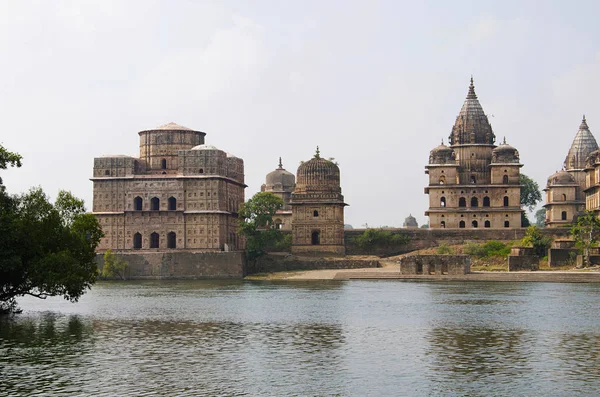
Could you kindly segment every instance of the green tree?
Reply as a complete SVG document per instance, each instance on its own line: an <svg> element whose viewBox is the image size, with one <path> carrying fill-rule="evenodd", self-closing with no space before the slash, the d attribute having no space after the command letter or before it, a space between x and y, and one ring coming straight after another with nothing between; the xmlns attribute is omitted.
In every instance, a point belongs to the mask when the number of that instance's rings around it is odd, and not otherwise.
<svg viewBox="0 0 600 397"><path fill-rule="evenodd" d="M282 232L274 227L273 217L277 211L283 207L283 201L280 197L268 192L259 192L240 207L238 232L245 237L247 254L249 260L255 261L264 254L267 247L275 245L282 239Z"/></svg>
<svg viewBox="0 0 600 397"><path fill-rule="evenodd" d="M529 211L533 211L538 203L542 200L542 198L538 183L526 175L521 173L519 176L519 182L521 186L520 195L520 202L521 206L529 210Z"/></svg>
<svg viewBox="0 0 600 397"><path fill-rule="evenodd" d="M598 242L598 237L600 234L600 221L593 211L586 211L578 217L576 223L571 227L570 231L575 241L578 248L583 251L584 260L583 267L590 265L591 248L596 247Z"/></svg>
<svg viewBox="0 0 600 397"><path fill-rule="evenodd" d="M112 278L116 277L122 280L126 280L125 272L128 267L128 263L120 258L116 255L109 249L105 253L103 257L104 263L102 270L102 277L107 278Z"/></svg>
<svg viewBox="0 0 600 397"><path fill-rule="evenodd" d="M550 237L544 236L536 226L532 225L527 228L526 233L521 241L521 245L534 248L535 252L538 257L542 257L547 256L548 249L550 248L552 240Z"/></svg>
<svg viewBox="0 0 600 397"><path fill-rule="evenodd" d="M546 216L546 209L544 208L540 208L542 209L537 210L535 214L535 225L539 228L545 228L546 226L545 222Z"/></svg>
<svg viewBox="0 0 600 397"><path fill-rule="evenodd" d="M93 215L84 213L83 206L74 209L81 201L67 192L59 192L60 199L53 205L40 188L33 188L27 193L16 196L9 196L1 185L0 194L0 314L17 310L16 297L27 295L42 298L49 296L61 296L71 301L76 301L92 285L96 278L95 250L102 236L102 231L97 220ZM9 151L0 146L0 169L4 169L8 166L20 166L22 157Z"/></svg>

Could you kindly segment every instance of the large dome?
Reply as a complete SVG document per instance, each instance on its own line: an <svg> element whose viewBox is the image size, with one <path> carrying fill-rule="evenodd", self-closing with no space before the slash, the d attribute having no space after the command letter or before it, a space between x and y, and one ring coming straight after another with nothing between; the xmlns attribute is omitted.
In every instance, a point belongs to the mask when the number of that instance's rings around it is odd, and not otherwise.
<svg viewBox="0 0 600 397"><path fill-rule="evenodd" d="M598 149L598 145L594 137L590 131L586 121L585 116L583 116L583 119L570 148L567 156L565 159L564 165L567 170L580 169L584 169L586 158L594 151Z"/></svg>
<svg viewBox="0 0 600 397"><path fill-rule="evenodd" d="M468 94L454 125L449 139L451 145L478 144L483 144L494 145L495 137L492 128L475 93L473 79L471 78Z"/></svg>
<svg viewBox="0 0 600 397"><path fill-rule="evenodd" d="M562 170L550 176L547 181L547 187L555 186L559 186L570 185L576 184L575 178L571 174L565 170Z"/></svg>
<svg viewBox="0 0 600 397"><path fill-rule="evenodd" d="M279 160L279 167L275 170L266 175L266 185L273 186L277 185L288 186L295 186L295 176L290 172L284 169L282 165L281 158Z"/></svg>
<svg viewBox="0 0 600 397"><path fill-rule="evenodd" d="M296 188L296 192L308 190L315 191L322 191L341 192L340 183L340 171L338 166L332 161L321 158L318 153L312 159L301 164L297 171Z"/></svg>

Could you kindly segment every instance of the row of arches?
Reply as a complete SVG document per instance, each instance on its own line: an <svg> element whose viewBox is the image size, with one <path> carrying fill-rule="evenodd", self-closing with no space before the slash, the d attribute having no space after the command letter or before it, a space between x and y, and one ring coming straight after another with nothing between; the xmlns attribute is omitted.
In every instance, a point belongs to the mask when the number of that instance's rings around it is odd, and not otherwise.
<svg viewBox="0 0 600 397"><path fill-rule="evenodd" d="M476 219L471 222L471 227L473 228L477 228L479 227L479 223ZM459 228L466 228L466 222L462 219L459 223ZM490 228L491 226L491 222L487 219L484 223L484 228ZM505 229L510 227L510 222L508 221L504 221L504 225ZM445 229L446 225L445 221L441 221L440 226Z"/></svg>
<svg viewBox="0 0 600 397"><path fill-rule="evenodd" d="M160 236L157 232L150 233L149 244L149 248L160 248ZM176 248L176 232L168 232L167 235L167 248L172 249ZM133 235L133 249L142 249L142 234L138 232Z"/></svg>
<svg viewBox="0 0 600 397"><path fill-rule="evenodd" d="M503 175L502 182L502 184L507 184L509 183L509 179L508 175ZM442 175L439 180L439 184L442 185L446 184L446 177L443 175ZM473 184L477 184L477 181L475 176L473 174L470 178L470 183Z"/></svg>
<svg viewBox="0 0 600 397"><path fill-rule="evenodd" d="M160 211L160 200L157 196L150 199L150 211ZM143 211L143 199L139 196L134 198L133 206L135 211ZM175 197L168 197L168 211L172 211L177 209L177 201Z"/></svg>
<svg viewBox="0 0 600 397"><path fill-rule="evenodd" d="M472 197L470 203L470 207L475 208L479 207L479 199L476 197ZM482 207L490 207L490 199L487 195L483 198ZM467 202L465 197L460 197L458 205L460 207L467 207ZM440 199L440 207L446 207L447 203L446 199L443 195ZM503 202L504 207L509 207L509 197L504 195Z"/></svg>

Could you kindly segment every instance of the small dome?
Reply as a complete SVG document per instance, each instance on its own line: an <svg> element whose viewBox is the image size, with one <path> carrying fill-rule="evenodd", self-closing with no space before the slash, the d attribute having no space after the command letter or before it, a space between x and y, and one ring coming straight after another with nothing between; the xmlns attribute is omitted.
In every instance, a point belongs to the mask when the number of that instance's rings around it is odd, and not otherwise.
<svg viewBox="0 0 600 397"><path fill-rule="evenodd" d="M409 216L405 218L405 220L403 226L407 228L414 228L418 227L418 224L415 218L410 214L409 215Z"/></svg>
<svg viewBox="0 0 600 397"><path fill-rule="evenodd" d="M212 145L208 145L204 144L203 145L199 145L192 148L191 150L221 150Z"/></svg>
<svg viewBox="0 0 600 397"><path fill-rule="evenodd" d="M441 144L430 151L429 164L444 164L455 163L455 153L453 149L445 145L442 140Z"/></svg>
<svg viewBox="0 0 600 397"><path fill-rule="evenodd" d="M312 159L301 164L297 170L296 191L304 191L308 190L323 191L341 192L340 183L340 171L338 166L332 161L324 159L319 156L319 152L317 149L317 153Z"/></svg>
<svg viewBox="0 0 600 397"><path fill-rule="evenodd" d="M568 172L564 170L562 170L552 175L548 178L547 185L549 187L553 186L568 185L576 184L575 178Z"/></svg>
<svg viewBox="0 0 600 397"><path fill-rule="evenodd" d="M519 163L519 153L517 149L510 145L506 143L506 139L504 139L503 143L493 149L492 154L492 163Z"/></svg>
<svg viewBox="0 0 600 397"><path fill-rule="evenodd" d="M171 122L157 127L151 130L157 130L176 131L195 131L191 129L183 126L181 126L173 122Z"/></svg>
<svg viewBox="0 0 600 397"><path fill-rule="evenodd" d="M279 184L285 186L295 186L295 178L294 174L284 169L282 165L281 158L279 160L279 167L275 170L267 174L266 179L266 185L274 186Z"/></svg>

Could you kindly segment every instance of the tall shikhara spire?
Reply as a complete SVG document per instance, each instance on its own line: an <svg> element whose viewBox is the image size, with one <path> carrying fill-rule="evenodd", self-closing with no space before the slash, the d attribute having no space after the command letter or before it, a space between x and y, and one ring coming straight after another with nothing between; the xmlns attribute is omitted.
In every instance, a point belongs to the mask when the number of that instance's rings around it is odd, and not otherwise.
<svg viewBox="0 0 600 397"><path fill-rule="evenodd" d="M486 144L493 145L495 141L495 136L488 119L484 112L475 92L473 78L471 78L467 96L454 125L449 140L451 145Z"/></svg>
<svg viewBox="0 0 600 397"><path fill-rule="evenodd" d="M590 153L598 149L598 145L594 137L590 131L584 115L581 123L570 148L564 163L564 169L568 170L581 169L585 169L585 160Z"/></svg>

